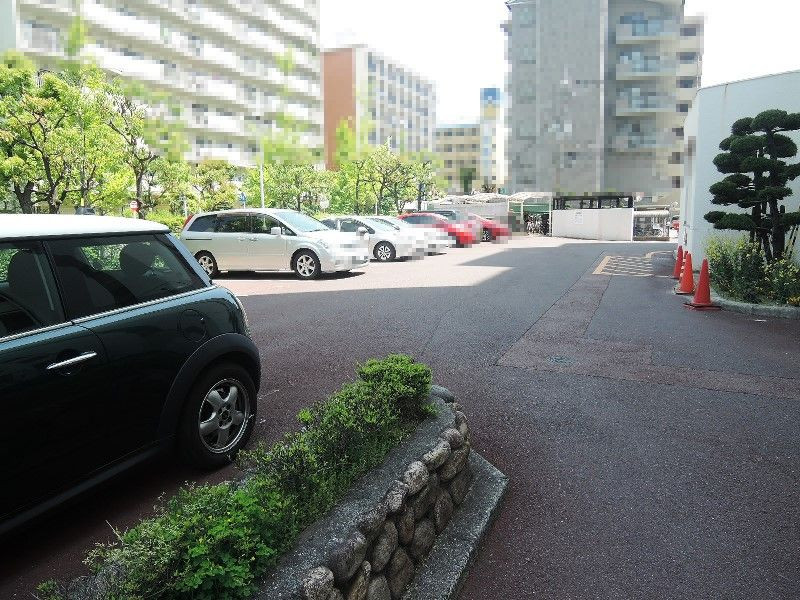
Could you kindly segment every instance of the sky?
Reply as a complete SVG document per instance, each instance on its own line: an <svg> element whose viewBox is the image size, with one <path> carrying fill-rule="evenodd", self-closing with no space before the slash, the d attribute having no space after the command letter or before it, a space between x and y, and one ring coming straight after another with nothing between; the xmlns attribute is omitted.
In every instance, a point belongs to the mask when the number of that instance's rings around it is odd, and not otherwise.
<svg viewBox="0 0 800 600"><path fill-rule="evenodd" d="M479 90L483 87L505 87L505 36L499 27L509 14L503 0L321 0L321 35L323 48L361 42L436 83L438 99L437 124L462 123L477 120L479 108ZM706 86L763 75L800 69L800 0L686 0L686 14L706 16L705 50L702 85Z"/></svg>

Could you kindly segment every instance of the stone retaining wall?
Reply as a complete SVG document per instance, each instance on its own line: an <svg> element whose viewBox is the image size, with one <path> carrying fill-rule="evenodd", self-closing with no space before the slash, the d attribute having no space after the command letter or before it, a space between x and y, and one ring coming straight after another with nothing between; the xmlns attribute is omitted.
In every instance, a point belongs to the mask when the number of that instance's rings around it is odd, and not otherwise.
<svg viewBox="0 0 800 600"><path fill-rule="evenodd" d="M409 465L397 480L393 481L382 500L359 516L349 537L332 550L326 562L311 570L300 584L301 596L307 600L395 600L401 598L414 577L417 566L424 560L433 546L437 535L447 526L455 509L464 501L472 479L468 458L470 453L469 432L466 417L458 405L454 405L454 425L444 430L427 452Z"/></svg>
<svg viewBox="0 0 800 600"><path fill-rule="evenodd" d="M465 414L457 403L447 404L437 397L433 397L440 415L422 424L412 437L392 452L383 465L370 474L312 531L304 533L296 548L266 581L258 598L320 600L395 600L402 598L440 533L445 529L454 513L467 497L473 478L470 457L470 432Z"/></svg>

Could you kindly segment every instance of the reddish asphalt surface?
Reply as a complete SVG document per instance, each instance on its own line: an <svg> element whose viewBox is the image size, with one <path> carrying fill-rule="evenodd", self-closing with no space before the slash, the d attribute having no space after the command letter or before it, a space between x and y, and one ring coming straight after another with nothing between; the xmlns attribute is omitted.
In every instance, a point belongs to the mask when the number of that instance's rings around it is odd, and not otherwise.
<svg viewBox="0 0 800 600"><path fill-rule="evenodd" d="M673 249L665 244L604 244L525 238L503 245L482 245L415 262L370 265L365 273L302 283L287 275L237 274L217 279L242 297L261 356L264 376L255 437L272 441L294 426L296 412L353 378L355 362L393 352L406 352L432 365L436 381L450 388L464 405L473 428L473 446L511 478L496 520L483 543L461 596L463 600L546 598L800 598L798 491L800 440L800 323L721 313L690 313L670 291L668 254L643 255ZM113 539L111 527L124 528L150 513L157 498L189 480L221 480L234 474L230 468L208 477L167 460L146 465L3 543L0 553L0 599L29 598L39 580L83 574L82 558L94 542ZM604 255L623 257L613 265L594 275Z"/></svg>

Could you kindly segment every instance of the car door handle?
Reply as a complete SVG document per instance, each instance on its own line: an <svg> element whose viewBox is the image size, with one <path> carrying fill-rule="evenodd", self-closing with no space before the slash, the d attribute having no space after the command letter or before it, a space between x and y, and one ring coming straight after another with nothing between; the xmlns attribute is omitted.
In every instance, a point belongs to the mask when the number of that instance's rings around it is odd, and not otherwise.
<svg viewBox="0 0 800 600"><path fill-rule="evenodd" d="M51 364L46 367L47 370L54 370L69 367L97 357L97 353L93 351L90 351L66 360Z"/></svg>

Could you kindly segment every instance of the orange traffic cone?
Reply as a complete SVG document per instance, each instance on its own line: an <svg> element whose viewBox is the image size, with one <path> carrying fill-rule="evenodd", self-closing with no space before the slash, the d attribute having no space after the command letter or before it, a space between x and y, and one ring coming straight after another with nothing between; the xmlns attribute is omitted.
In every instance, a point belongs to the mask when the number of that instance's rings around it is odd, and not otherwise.
<svg viewBox="0 0 800 600"><path fill-rule="evenodd" d="M686 306L692 309L699 310L720 310L720 307L712 303L710 293L710 284L708 260L704 258L702 265L700 276L695 295L692 302L687 302Z"/></svg>
<svg viewBox="0 0 800 600"><path fill-rule="evenodd" d="M680 279L684 258L684 253L682 245L679 245L676 262L672 277L673 279L678 280Z"/></svg>
<svg viewBox="0 0 800 600"><path fill-rule="evenodd" d="M691 257L691 253L687 252L685 254L685 260L683 272L680 282L675 288L675 293L679 295L689 295L693 293L695 288L694 284L692 264Z"/></svg>

